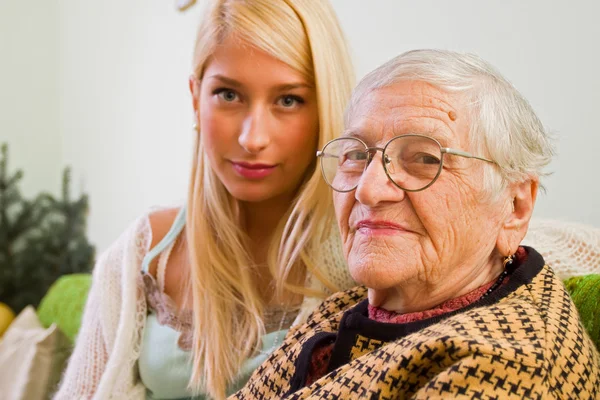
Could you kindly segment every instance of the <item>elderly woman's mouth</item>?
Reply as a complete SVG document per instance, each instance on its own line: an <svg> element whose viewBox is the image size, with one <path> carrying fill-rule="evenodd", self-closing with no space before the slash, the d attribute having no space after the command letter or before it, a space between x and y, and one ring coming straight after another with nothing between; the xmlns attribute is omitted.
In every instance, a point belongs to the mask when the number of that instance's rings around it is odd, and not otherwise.
<svg viewBox="0 0 600 400"><path fill-rule="evenodd" d="M383 220L360 220L356 225L356 229L358 233L369 235L391 235L403 233L412 232L404 226L398 224L391 221Z"/></svg>

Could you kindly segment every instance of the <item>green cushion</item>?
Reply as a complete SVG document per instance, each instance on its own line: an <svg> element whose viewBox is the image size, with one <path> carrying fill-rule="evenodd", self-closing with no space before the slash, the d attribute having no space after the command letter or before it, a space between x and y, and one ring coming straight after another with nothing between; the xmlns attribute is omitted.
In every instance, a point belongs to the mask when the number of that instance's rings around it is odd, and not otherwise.
<svg viewBox="0 0 600 400"><path fill-rule="evenodd" d="M38 316L44 327L49 327L52 323L56 324L69 340L73 343L80 327L86 300L91 284L92 278L91 274L69 274L61 277L52 285L42 300L38 309Z"/></svg>
<svg viewBox="0 0 600 400"><path fill-rule="evenodd" d="M571 296L579 312L583 324L596 346L600 351L600 275L596 274L591 274L583 276L573 277L565 281L565 285Z"/></svg>

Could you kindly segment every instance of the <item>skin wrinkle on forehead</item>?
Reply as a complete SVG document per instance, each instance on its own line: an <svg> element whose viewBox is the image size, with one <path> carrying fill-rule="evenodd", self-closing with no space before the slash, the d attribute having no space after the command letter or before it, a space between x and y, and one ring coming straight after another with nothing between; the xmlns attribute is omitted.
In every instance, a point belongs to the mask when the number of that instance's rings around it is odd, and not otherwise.
<svg viewBox="0 0 600 400"><path fill-rule="evenodd" d="M396 136L409 133L421 134L435 138L444 147L451 147L457 144L458 139L456 138L454 134L450 135L449 133L455 133L448 126L437 118L432 116L416 116L414 117L400 117L396 119L393 128L393 135ZM441 123L446 125L445 128L440 129L439 124ZM411 128L414 126L418 126L418 128Z"/></svg>
<svg viewBox="0 0 600 400"><path fill-rule="evenodd" d="M375 111L380 109L379 105L384 104L386 110L391 113L400 108L409 110L414 109L421 113L425 110L431 111L430 115L438 117L442 121L448 124L452 124L456 119L456 111L446 103L447 107L441 107L430 104L424 104L417 102L413 102L409 105L405 104L399 105L394 105L402 102L407 97L415 97L413 96L392 96L384 102L379 99L380 96L376 96L364 100L357 106L352 119L355 119L357 115L368 115L375 114ZM450 117L454 115L454 120Z"/></svg>
<svg viewBox="0 0 600 400"><path fill-rule="evenodd" d="M459 100L456 95L444 92L444 91L428 84L423 85L422 82L416 81L410 85L410 89L416 87L419 89L416 93L404 94L393 93L393 88L389 87L380 89L378 95L392 99L396 100L396 104L408 100L408 104L424 109L430 109L437 110L446 115L451 121L455 121L451 118L450 112L456 117L456 111L452 105Z"/></svg>
<svg viewBox="0 0 600 400"><path fill-rule="evenodd" d="M449 102L455 103L460 100L457 96L448 94L448 99L441 98L439 90L431 85L427 85L416 93L406 94L393 93L393 88L388 87L375 90L359 103L349 121L349 128L343 133L343 137L357 137L369 145L379 144L399 135L410 133L424 134L435 138L445 147L451 147L449 143L454 143L460 138L455 138L454 131L459 127L456 126L457 112ZM383 121L373 119L370 115L377 115L383 107L390 117ZM431 119L433 124L445 124L445 130L434 127L423 127L423 119ZM406 123L415 120L415 125L419 125L418 129L412 129ZM372 141L373 136L377 136L378 140ZM391 128L385 129L391 124ZM391 117L394 121L389 121ZM455 144L459 146L463 144Z"/></svg>
<svg viewBox="0 0 600 400"><path fill-rule="evenodd" d="M368 117L361 119L359 123L344 131L342 137L354 137L360 139L369 145L382 145L394 137L406 134L420 134L434 138L444 147L461 147L463 145L454 133L454 131L446 121L442 121L436 116L417 115L413 116L404 115L391 117L385 121L375 120L371 123L372 118ZM377 139L373 140L374 135Z"/></svg>

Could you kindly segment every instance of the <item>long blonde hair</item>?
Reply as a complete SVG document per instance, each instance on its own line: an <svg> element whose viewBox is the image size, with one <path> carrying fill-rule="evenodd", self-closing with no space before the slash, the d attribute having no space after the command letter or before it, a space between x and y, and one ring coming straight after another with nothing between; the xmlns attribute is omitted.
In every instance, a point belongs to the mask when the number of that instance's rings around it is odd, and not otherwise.
<svg viewBox="0 0 600 400"><path fill-rule="evenodd" d="M227 191L210 166L203 145L201 132L196 141L188 198L188 209L186 229L190 260L190 272L194 320L193 367L190 388L196 392L203 391L215 398L225 398L227 385L235 379L243 361L259 347L265 330L263 322L264 300L256 285L256 269L248 250L248 238L240 227L239 204ZM318 101L319 121L319 149L343 130L343 113L355 80L345 40L334 11L327 0L213 0L208 5L200 25L194 55L194 74L201 81L206 62L216 47L232 33L250 44L280 60L304 75L309 82L314 82ZM303 287L305 272L311 273L332 291L337 289L315 268L319 247L334 222L330 191L320 176L320 172L313 166L307 173L295 200L274 234L267 257L269 268L281 293L284 289Z"/></svg>

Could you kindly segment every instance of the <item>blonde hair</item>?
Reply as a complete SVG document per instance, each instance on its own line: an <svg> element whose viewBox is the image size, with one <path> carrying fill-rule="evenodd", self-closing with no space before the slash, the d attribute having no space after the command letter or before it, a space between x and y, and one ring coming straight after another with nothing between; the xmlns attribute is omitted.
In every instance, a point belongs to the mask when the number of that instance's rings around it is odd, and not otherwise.
<svg viewBox="0 0 600 400"><path fill-rule="evenodd" d="M235 380L243 361L261 345L261 337L265 332L263 321L264 302L256 284L256 268L247 249L248 238L240 227L240 214L238 202L227 191L209 165L200 134L196 142L188 198L188 210L186 230L189 252L194 321L193 366L190 388L196 392L202 391L216 398L225 398L227 384ZM343 111L349 98L354 78L343 34L331 5L326 0L214 0L208 5L199 29L194 58L194 75L201 80L207 61L216 47L231 34L280 60L301 73L310 82L314 82L318 101L319 121L319 148L343 130ZM268 265L277 285L278 293L303 286L306 271L311 273L333 292L337 289L315 268L319 247L334 222L331 194L316 168L311 167L298 191L298 195L274 234L268 256Z"/></svg>

